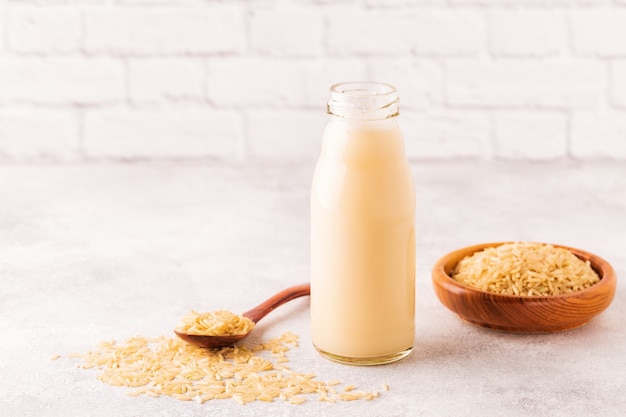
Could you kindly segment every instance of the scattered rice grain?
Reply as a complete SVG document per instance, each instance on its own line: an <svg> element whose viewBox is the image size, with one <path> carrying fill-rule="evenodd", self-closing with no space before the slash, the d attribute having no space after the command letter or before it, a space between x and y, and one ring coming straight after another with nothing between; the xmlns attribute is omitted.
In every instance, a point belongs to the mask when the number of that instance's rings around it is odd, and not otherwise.
<svg viewBox="0 0 626 417"><path fill-rule="evenodd" d="M293 404L301 404L305 402L306 400L304 397L300 396L295 396L290 398L290 403Z"/></svg>
<svg viewBox="0 0 626 417"><path fill-rule="evenodd" d="M356 387L352 384L346 385L343 393L339 394L331 387L341 383L337 380L325 381L315 380L315 373L298 373L280 364L287 361L286 353L298 343L298 336L289 332L253 347L238 346L216 349L205 349L190 345L177 338L160 337L152 338L137 336L120 343L113 341L100 343L93 351L72 355L81 359L80 367L84 369L96 368L100 370L99 380L110 385L133 387L127 394L131 396L147 395L152 397L169 396L182 401L193 401L201 404L207 401L221 399L230 399L242 404L258 400L268 402L280 399L296 405L304 403L309 395L317 395L318 399L325 402L368 400L378 397L378 392L355 391ZM279 358L273 358L273 354L278 354Z"/></svg>

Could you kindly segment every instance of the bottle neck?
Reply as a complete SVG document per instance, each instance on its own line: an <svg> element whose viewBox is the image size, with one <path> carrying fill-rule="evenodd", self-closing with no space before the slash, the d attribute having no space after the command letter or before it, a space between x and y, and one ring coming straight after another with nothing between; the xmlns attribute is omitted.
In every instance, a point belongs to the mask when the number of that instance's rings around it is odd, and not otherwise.
<svg viewBox="0 0 626 417"><path fill-rule="evenodd" d="M365 121L383 120L399 115L399 99L396 88L388 84L371 82L346 82L333 85L330 89L330 96L327 106L327 113L334 116L348 120Z"/></svg>

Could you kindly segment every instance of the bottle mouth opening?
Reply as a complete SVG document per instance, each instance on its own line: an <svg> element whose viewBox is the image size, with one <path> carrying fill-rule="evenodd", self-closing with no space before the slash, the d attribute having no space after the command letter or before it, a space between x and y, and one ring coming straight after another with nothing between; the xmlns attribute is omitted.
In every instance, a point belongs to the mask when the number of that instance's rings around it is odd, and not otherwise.
<svg viewBox="0 0 626 417"><path fill-rule="evenodd" d="M374 120L387 118L399 115L399 100L397 89L392 85L384 83L372 82L344 82L335 84L330 87L330 98L327 104L327 113L340 117L353 119L366 120Z"/></svg>
<svg viewBox="0 0 626 417"><path fill-rule="evenodd" d="M397 89L392 85L384 83L374 82L343 82L332 85L330 88L331 93L336 93L355 97L370 96L377 96L389 94L397 94Z"/></svg>

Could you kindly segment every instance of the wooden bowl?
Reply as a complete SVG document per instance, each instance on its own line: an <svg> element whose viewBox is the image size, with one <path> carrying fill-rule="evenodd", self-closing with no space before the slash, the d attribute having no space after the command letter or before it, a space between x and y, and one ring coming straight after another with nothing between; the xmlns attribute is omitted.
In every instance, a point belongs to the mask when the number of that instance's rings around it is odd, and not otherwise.
<svg viewBox="0 0 626 417"><path fill-rule="evenodd" d="M500 245L507 242L474 245L454 251L444 256L436 262L432 272L432 281L436 294L443 305L468 322L486 328L509 332L524 333L545 333L562 331L579 327L589 322L592 318L606 309L610 304L614 296L616 287L616 277L613 269L608 262L596 255L577 249L559 245L553 245L570 251L583 260L589 260L592 268L599 274L600 282L581 291L553 296L518 296L497 294L479 290L462 284L451 278L450 274L458 262L466 256L486 248Z"/></svg>

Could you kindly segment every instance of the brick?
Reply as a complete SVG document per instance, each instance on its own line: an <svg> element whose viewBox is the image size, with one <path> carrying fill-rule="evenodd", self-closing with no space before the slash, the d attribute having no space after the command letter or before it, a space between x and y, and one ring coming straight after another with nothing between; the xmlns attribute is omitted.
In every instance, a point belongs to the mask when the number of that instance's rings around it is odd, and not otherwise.
<svg viewBox="0 0 626 417"><path fill-rule="evenodd" d="M572 115L571 140L571 147L570 152L571 156L581 159L605 158L610 159L621 159L626 158L626 112L603 110L597 110L593 111L575 111Z"/></svg>
<svg viewBox="0 0 626 417"><path fill-rule="evenodd" d="M112 2L112 0L8 0L4 0L9 2L40 6L55 6L53 7L62 6L74 5L81 6L91 6L110 5Z"/></svg>
<svg viewBox="0 0 626 417"><path fill-rule="evenodd" d="M174 58L166 59L130 59L129 64L129 99L135 103L147 103L165 100L180 101L202 101L204 97L205 66L203 61L195 59Z"/></svg>
<svg viewBox="0 0 626 417"><path fill-rule="evenodd" d="M324 50L324 16L322 12L312 8L307 9L267 10L259 10L253 11L249 21L250 41L252 51L257 53L284 56L312 56L321 55Z"/></svg>
<svg viewBox="0 0 626 417"><path fill-rule="evenodd" d="M111 59L103 58L88 59L75 57L67 58L20 58L2 57L0 61L0 101L13 101L40 104L97 104L114 102L123 100L125 96L124 86L125 80L124 70L121 63Z"/></svg>
<svg viewBox="0 0 626 417"><path fill-rule="evenodd" d="M289 107L309 107L324 108L330 85L347 80L364 79L366 75L366 68L364 64L354 60L290 59L238 58L217 58L209 60L207 68L207 96L210 102L217 106L234 107L250 106Z"/></svg>
<svg viewBox="0 0 626 417"><path fill-rule="evenodd" d="M245 42L245 31L242 11L236 7L212 5L205 7L190 7L180 8L156 7L92 8L84 11L85 31L84 47L87 52L138 55L165 54L213 54L242 52Z"/></svg>
<svg viewBox="0 0 626 417"><path fill-rule="evenodd" d="M485 22L480 10L423 8L409 12L402 10L382 10L376 9L353 12L345 12L330 14L328 21L328 46L330 53L338 55L345 54L370 55L402 55L410 53L421 55L444 56L460 56L475 55L485 50Z"/></svg>
<svg viewBox="0 0 626 417"><path fill-rule="evenodd" d="M495 10L488 13L490 50L496 56L508 57L525 56L547 56L557 54L565 49L566 32L565 19L561 11L549 10Z"/></svg>
<svg viewBox="0 0 626 417"><path fill-rule="evenodd" d="M251 58L216 58L208 61L207 72L207 96L214 105L228 107L253 106L300 105L304 99L302 88L305 82L304 72L306 67L304 61L283 60L274 60Z"/></svg>
<svg viewBox="0 0 626 417"><path fill-rule="evenodd" d="M543 62L533 62L525 60L508 60L493 63L459 62L451 63L446 67L445 94L447 102L453 106L496 107L502 106L513 107L536 106L546 108L568 108L591 107L603 100L606 93L606 68L602 63L573 61Z"/></svg>
<svg viewBox="0 0 626 417"><path fill-rule="evenodd" d="M425 112L406 111L401 113L399 121L404 134L408 159L419 160L456 158L481 158L490 157L492 152L490 142L491 134L490 129L491 125L488 115L475 111L441 110L433 110Z"/></svg>
<svg viewBox="0 0 626 417"><path fill-rule="evenodd" d="M571 12L572 40L575 51L587 55L605 57L626 57L626 10L622 8L606 8L604 9L579 10Z"/></svg>
<svg viewBox="0 0 626 417"><path fill-rule="evenodd" d="M611 64L610 71L611 72L610 79L610 93L611 103L619 107L626 108L626 61L616 61Z"/></svg>
<svg viewBox="0 0 626 417"><path fill-rule="evenodd" d="M430 107L435 104L440 104L443 100L443 76L441 66L431 61L408 59L378 59L370 61L370 79L391 84L397 87L400 98L400 102L401 112L405 109L425 109Z"/></svg>
<svg viewBox="0 0 626 417"><path fill-rule="evenodd" d="M494 117L494 156L508 159L529 160L547 160L567 157L567 133L568 119L564 113L548 111L535 112L525 111L497 111Z"/></svg>
<svg viewBox="0 0 626 417"><path fill-rule="evenodd" d="M197 5L203 0L117 0L119 4L125 5L138 6L161 6L165 5L169 6L176 5Z"/></svg>
<svg viewBox="0 0 626 417"><path fill-rule="evenodd" d="M327 49L330 54L339 56L352 54L357 55L400 55L410 53L412 49L413 30L410 24L410 20L404 11L374 10L351 10L340 9L327 15Z"/></svg>
<svg viewBox="0 0 626 417"><path fill-rule="evenodd" d="M0 54L2 54L5 49L5 40L6 24L6 20L7 20L5 16L7 12L6 13L5 3L4 1L0 1Z"/></svg>
<svg viewBox="0 0 626 417"><path fill-rule="evenodd" d="M161 107L152 109L128 108L93 109L86 112L84 123L84 144L86 156L93 158L119 158L123 159L146 158L201 158L210 157L230 159L236 159L241 156L243 145L243 125L241 117L234 112L216 110L208 107Z"/></svg>
<svg viewBox="0 0 626 417"><path fill-rule="evenodd" d="M414 31L413 50L417 55L450 56L474 56L484 52L486 45L486 24L482 11L469 9L449 9L435 9L416 12L414 16L410 18L410 24Z"/></svg>
<svg viewBox="0 0 626 417"><path fill-rule="evenodd" d="M520 6L525 7L530 5L535 6L540 6L551 7L569 5L580 6L601 5L605 5L612 0L449 0L451 5L456 6L473 6L477 5L482 6Z"/></svg>
<svg viewBox="0 0 626 417"><path fill-rule="evenodd" d="M447 0L366 0L366 3L368 6L385 8L392 7L407 7L419 5L431 5L436 4L438 5L445 4Z"/></svg>
<svg viewBox="0 0 626 417"><path fill-rule="evenodd" d="M34 7L14 7L8 10L7 20L8 42L10 49L23 53L69 53L76 52L80 49L81 37L81 20L79 10L65 7L46 8Z"/></svg>
<svg viewBox="0 0 626 417"><path fill-rule="evenodd" d="M304 88L302 101L300 105L306 107L312 107L321 112L325 112L326 104L329 94L329 88L333 85L340 82L369 79L366 63L359 59L316 59L314 60L306 61L302 69L304 76Z"/></svg>
<svg viewBox="0 0 626 417"><path fill-rule="evenodd" d="M79 155L78 117L72 109L61 110L57 109L24 107L7 107L0 109L0 159L6 159L14 161L40 161L44 160L61 161L69 161L78 159Z"/></svg>
<svg viewBox="0 0 626 417"><path fill-rule="evenodd" d="M248 126L248 144L251 156L274 159L287 159L292 158L314 160L319 155L321 148L321 141L328 116L324 112L288 110L269 111L265 110L250 111L247 118Z"/></svg>

